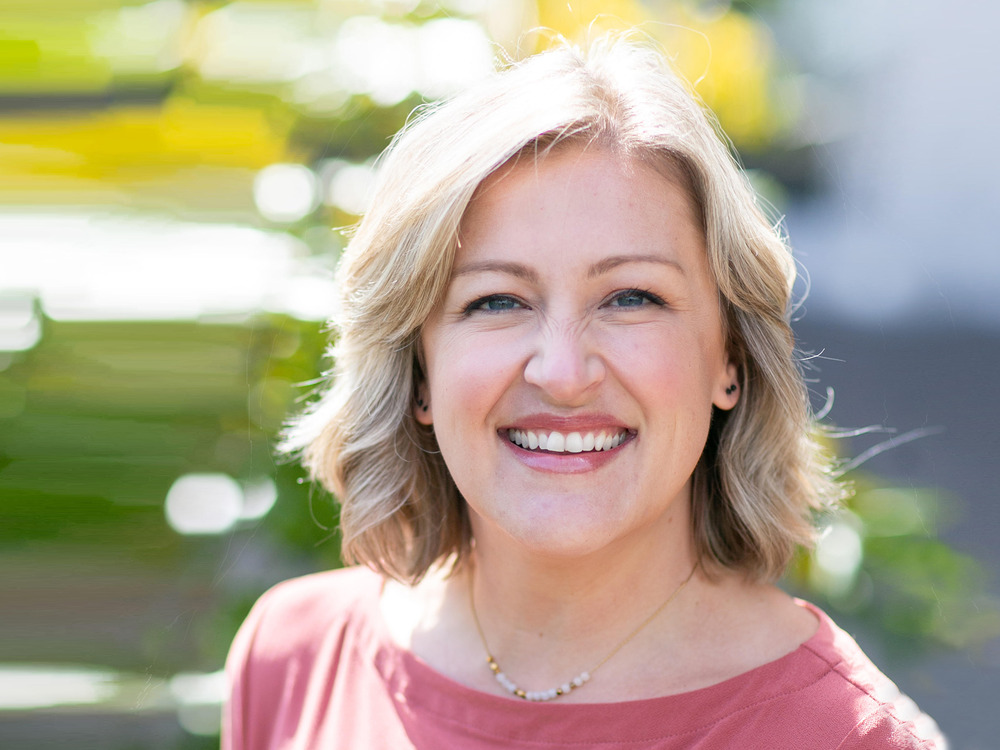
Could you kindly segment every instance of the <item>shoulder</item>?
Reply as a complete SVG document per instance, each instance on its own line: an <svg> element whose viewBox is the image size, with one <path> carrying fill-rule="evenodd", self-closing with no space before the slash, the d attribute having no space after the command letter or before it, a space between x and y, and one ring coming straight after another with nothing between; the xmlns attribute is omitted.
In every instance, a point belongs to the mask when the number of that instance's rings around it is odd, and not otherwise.
<svg viewBox="0 0 1000 750"><path fill-rule="evenodd" d="M283 618L293 622L311 618L329 619L365 601L377 598L384 580L373 571L361 566L317 573L287 580L277 584L262 595L254 609L266 610L268 616Z"/></svg>
<svg viewBox="0 0 1000 750"><path fill-rule="evenodd" d="M800 651L807 658L816 660L825 665L825 676L814 684L815 694L826 712L836 711L844 717L846 733L838 748L857 750L884 748L943 750L948 746L935 722L927 715L872 663L852 637L834 623L830 617L812 604L799 603L813 612L820 622L816 634L803 645Z"/></svg>
<svg viewBox="0 0 1000 750"><path fill-rule="evenodd" d="M230 654L230 663L252 659L256 661L282 661L297 655L307 656L327 639L350 624L369 619L377 609L382 580L376 573L364 568L349 568L309 575L281 582L264 593L254 606L236 636Z"/></svg>
<svg viewBox="0 0 1000 750"><path fill-rule="evenodd" d="M368 569L353 568L315 574L282 582L269 590L257 601L235 637L225 665L230 687L222 725L222 747L226 750L240 750L265 746L268 738L291 736L295 733L299 715L308 701L321 699L322 685L313 679L316 673L335 675L342 653L358 654L371 648L383 578Z"/></svg>

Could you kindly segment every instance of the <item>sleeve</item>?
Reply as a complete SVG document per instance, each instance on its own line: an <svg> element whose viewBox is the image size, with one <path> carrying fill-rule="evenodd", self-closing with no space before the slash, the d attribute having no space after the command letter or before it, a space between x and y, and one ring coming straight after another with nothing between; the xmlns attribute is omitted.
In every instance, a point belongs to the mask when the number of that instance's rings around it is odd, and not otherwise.
<svg viewBox="0 0 1000 750"><path fill-rule="evenodd" d="M885 704L859 721L844 740L838 746L838 750L948 750L948 743L933 720L925 714L920 713L912 720L903 720Z"/></svg>
<svg viewBox="0 0 1000 750"><path fill-rule="evenodd" d="M238 631L231 646L226 662L225 670L229 686L227 699L223 709L221 735L221 750L248 750L257 744L249 728L247 707L250 701L254 644L268 603L268 594L264 594L257 602Z"/></svg>

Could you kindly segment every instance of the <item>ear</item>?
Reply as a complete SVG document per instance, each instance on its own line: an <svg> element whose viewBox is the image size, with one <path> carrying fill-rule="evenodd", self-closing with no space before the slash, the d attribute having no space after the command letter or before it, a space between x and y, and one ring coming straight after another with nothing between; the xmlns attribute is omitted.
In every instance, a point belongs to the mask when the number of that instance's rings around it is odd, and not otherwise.
<svg viewBox="0 0 1000 750"><path fill-rule="evenodd" d="M426 426L431 426L433 423L429 392L426 381L421 380L417 387L413 405L413 412L415 420L420 424Z"/></svg>
<svg viewBox="0 0 1000 750"><path fill-rule="evenodd" d="M718 408L724 410L730 410L735 407L741 397L740 368L730 360L727 360L724 374L717 383L713 403Z"/></svg>
<svg viewBox="0 0 1000 750"><path fill-rule="evenodd" d="M418 424L430 427L433 423L432 413L430 405L430 390L427 384L425 358L422 337L417 338L414 354L414 368L413 377L415 385L415 392L413 398L413 415Z"/></svg>

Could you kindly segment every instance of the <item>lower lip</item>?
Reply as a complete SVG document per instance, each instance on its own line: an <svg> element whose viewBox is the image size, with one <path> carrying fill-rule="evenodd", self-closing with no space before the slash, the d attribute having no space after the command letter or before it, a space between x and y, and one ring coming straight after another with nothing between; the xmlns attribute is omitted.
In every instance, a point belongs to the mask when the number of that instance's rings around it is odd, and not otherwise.
<svg viewBox="0 0 1000 750"><path fill-rule="evenodd" d="M598 469L615 459L633 441L631 436L616 448L606 451L594 451L575 453L554 453L524 449L500 435L501 439L520 462L532 469L546 472L568 474L584 473Z"/></svg>

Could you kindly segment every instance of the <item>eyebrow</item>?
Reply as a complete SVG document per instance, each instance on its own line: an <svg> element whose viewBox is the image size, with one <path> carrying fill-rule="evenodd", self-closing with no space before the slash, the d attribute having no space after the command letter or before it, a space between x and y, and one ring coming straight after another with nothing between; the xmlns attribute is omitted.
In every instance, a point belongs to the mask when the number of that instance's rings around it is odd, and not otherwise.
<svg viewBox="0 0 1000 750"><path fill-rule="evenodd" d="M523 264L508 261L490 260L486 260L462 265L456 268L453 273L455 277L485 272L498 272L522 279L530 283L538 283L538 277L534 270ZM609 257L597 262L590 267L587 274L588 278L595 278L619 266L631 263L654 263L671 267L683 274L685 269L675 261L651 254L623 254Z"/></svg>
<svg viewBox="0 0 1000 750"><path fill-rule="evenodd" d="M588 278L595 278L619 266L632 263L652 263L670 266L684 275L684 269L677 261L650 254L624 254L607 257L591 266L588 272Z"/></svg>
<svg viewBox="0 0 1000 750"><path fill-rule="evenodd" d="M519 263L504 261L487 260L478 262L469 263L456 268L453 273L454 277L483 272L499 272L519 278L531 283L538 283L538 275L527 266Z"/></svg>

